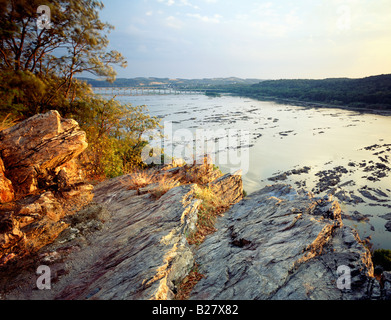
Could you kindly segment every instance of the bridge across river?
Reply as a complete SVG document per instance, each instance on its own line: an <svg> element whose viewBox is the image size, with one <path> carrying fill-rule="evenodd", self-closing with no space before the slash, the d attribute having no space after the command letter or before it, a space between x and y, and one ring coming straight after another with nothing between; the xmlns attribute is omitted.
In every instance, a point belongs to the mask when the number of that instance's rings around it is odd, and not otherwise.
<svg viewBox="0 0 391 320"><path fill-rule="evenodd" d="M130 96L151 95L162 95L185 94L205 94L206 89L196 89L174 88L150 87L94 87L93 89L95 93L103 95L115 95L119 96L124 95Z"/></svg>

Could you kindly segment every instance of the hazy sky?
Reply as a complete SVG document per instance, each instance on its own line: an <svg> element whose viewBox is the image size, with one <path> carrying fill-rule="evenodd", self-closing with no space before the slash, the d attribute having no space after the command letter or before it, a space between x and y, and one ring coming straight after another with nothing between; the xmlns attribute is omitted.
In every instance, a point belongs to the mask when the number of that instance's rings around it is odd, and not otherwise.
<svg viewBox="0 0 391 320"><path fill-rule="evenodd" d="M129 66L125 69L118 69L118 77L135 77L139 76L154 77L187 78L235 77L268 79L293 78L361 77L391 72L391 0L298 0L292 1L224 0L102 0L105 6L100 15L103 21L111 23L116 28L109 34L110 48L120 51L127 59Z"/></svg>

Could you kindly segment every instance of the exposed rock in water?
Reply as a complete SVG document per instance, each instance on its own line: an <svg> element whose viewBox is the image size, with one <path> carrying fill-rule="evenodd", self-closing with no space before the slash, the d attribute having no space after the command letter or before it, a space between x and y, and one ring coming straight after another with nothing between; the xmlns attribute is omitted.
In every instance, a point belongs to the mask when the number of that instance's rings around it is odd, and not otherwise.
<svg viewBox="0 0 391 320"><path fill-rule="evenodd" d="M313 198L311 194L298 193L286 184L269 186L238 202L217 221L217 232L207 237L204 243L199 246L190 246L186 240L187 235L194 230L197 220L197 211L202 201L196 197L198 184L188 184L172 188L159 198L154 198L151 191L141 194L136 190L129 190L129 175L104 182L95 189L95 204L89 209L68 219L71 228L66 229L48 251L42 251L34 266L45 263L55 274L51 290L32 290L35 286L35 278L30 276L34 269L17 275L15 280L6 279L0 269L0 284L3 289L2 296L9 299L172 299L180 283L188 274L195 262L200 266L198 270L206 276L193 288L190 298L203 300L230 299L377 299L387 297L387 291L381 291L378 283L373 277L373 267L368 249L363 245L355 231L342 223L340 206L333 198ZM224 183L239 191L232 194L231 202L240 200L241 181L238 176L226 175L210 183L221 187ZM348 267L351 275L351 289L339 289L337 285L340 266ZM383 287L389 285L386 278ZM91 221L86 216L95 216Z"/></svg>
<svg viewBox="0 0 391 320"><path fill-rule="evenodd" d="M86 146L85 136L74 121L62 120L55 111L32 118L21 124L0 133L0 157L4 159L5 170L0 170L0 190L16 191L17 200L0 204L0 298L8 299L173 299L178 288L195 264L199 265L199 271L205 276L195 286L189 298L202 300L269 299L381 299L390 297L391 278L387 272L382 275L382 288L374 277L370 253L353 228L343 225L341 208L333 197L317 198L282 184L269 186L243 199L243 186L240 174L222 175L211 163L191 164L178 163L157 168L150 172L150 183L133 183L138 174L130 174L103 182L94 189L94 201L73 215L68 214L67 204L77 197L91 201L92 186L83 183L83 174L74 159ZM204 242L198 246L189 244L188 237L196 229L201 202L199 188L208 186L214 196L233 206L221 217L217 217L216 232L207 236ZM36 267L43 264L49 266L52 276L51 290L36 290ZM346 169L337 166L332 172L321 172L322 187L338 184ZM351 288L340 289L340 267L351 276ZM339 193L339 197L354 201L353 194ZM288 172L294 174L308 173L309 167ZM358 213L354 217L361 220L367 217ZM380 189L376 195L385 197ZM363 196L374 196L364 191Z"/></svg>
<svg viewBox="0 0 391 320"><path fill-rule="evenodd" d="M365 202L362 198L355 195L354 195L352 191L350 192L348 192L344 190L340 190L334 194L335 197L342 202L356 204Z"/></svg>
<svg viewBox="0 0 391 320"><path fill-rule="evenodd" d="M348 170L342 166L337 166L331 170L327 170L319 171L318 173L314 174L319 177L319 181L316 185L316 187L312 191L316 193L319 193L327 190L331 187L335 186L340 183L342 175L348 173Z"/></svg>
<svg viewBox="0 0 391 320"><path fill-rule="evenodd" d="M206 276L194 287L191 298L204 300L227 299L347 299L357 299L368 298L370 294L368 290L373 281L373 267L369 250L364 247L355 231L349 227L343 225L341 218L341 211L338 203L332 199L318 199L306 194L299 194L288 185L272 185L252 194L231 208L216 224L218 231L206 239L197 251L196 259L200 266L200 272ZM351 290L339 290L336 283L338 277L337 268L344 265L349 266L351 273Z"/></svg>
<svg viewBox="0 0 391 320"><path fill-rule="evenodd" d="M275 181L285 180L291 175L299 175L303 173L310 173L308 172L312 169L311 168L307 166L303 166L305 167L299 169L295 169L279 174L279 175L268 178L268 180L277 182Z"/></svg>
<svg viewBox="0 0 391 320"><path fill-rule="evenodd" d="M390 232L391 232L391 213L388 213L384 215L379 216L382 218L388 220L386 224L385 225L386 230Z"/></svg>

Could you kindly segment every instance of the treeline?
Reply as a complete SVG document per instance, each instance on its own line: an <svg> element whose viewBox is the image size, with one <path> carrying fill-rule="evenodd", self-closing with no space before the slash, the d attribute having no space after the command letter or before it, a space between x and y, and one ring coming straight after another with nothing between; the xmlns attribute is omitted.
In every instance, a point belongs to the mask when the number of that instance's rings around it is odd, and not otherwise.
<svg viewBox="0 0 391 320"><path fill-rule="evenodd" d="M391 74L386 74L358 79L340 78L317 80L305 80L301 79L293 80L272 80L262 81L257 84L251 85L241 85L218 87L222 90L229 93L260 99L276 99L297 100L305 102L315 102L358 108L391 109Z"/></svg>

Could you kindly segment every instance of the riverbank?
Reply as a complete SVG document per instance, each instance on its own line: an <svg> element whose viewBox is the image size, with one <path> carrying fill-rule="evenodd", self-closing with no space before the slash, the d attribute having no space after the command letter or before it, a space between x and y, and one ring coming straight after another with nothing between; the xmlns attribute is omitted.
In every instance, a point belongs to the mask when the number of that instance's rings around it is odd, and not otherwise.
<svg viewBox="0 0 391 320"><path fill-rule="evenodd" d="M311 101L307 101L292 99L273 97L264 97L260 98L254 95L248 94L250 95L245 95L232 93L228 93L234 96L251 98L260 101L270 101L275 102L280 104L284 104L294 106L298 106L308 108L328 108L345 110L349 111L353 111L361 113L373 114L385 116L391 116L391 109L381 109L361 107L360 108L356 107L351 107L338 104L332 104L328 103Z"/></svg>

